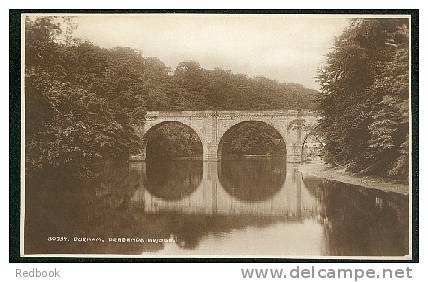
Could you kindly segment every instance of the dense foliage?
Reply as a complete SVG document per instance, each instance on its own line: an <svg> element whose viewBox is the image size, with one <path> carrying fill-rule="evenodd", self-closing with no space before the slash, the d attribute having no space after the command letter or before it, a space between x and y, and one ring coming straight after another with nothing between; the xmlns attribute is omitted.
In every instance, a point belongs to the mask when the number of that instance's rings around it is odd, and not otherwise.
<svg viewBox="0 0 428 282"><path fill-rule="evenodd" d="M26 129L26 162L28 170L46 167L68 167L89 172L92 163L105 158L124 158L134 149L138 147L140 140L134 133L131 122L141 117L145 106L141 97L142 82L144 78L144 60L140 55L129 49L116 49L108 50L97 47L89 43L75 41L68 36L68 30L63 31L64 19L48 18L39 18L33 21L26 19L25 62L25 81L26 109L25 113Z"/></svg>
<svg viewBox="0 0 428 282"><path fill-rule="evenodd" d="M409 87L409 28L407 19L364 19L352 21L350 25L336 41L332 50L327 56L327 64L320 72L318 77L322 90L320 106L320 112L323 117L318 128L323 132L325 143L325 160L332 164L345 166L352 171L387 176L406 177L408 173L408 163L409 95L408 91Z"/></svg>
<svg viewBox="0 0 428 282"><path fill-rule="evenodd" d="M174 85L173 90L174 94L162 98L163 104L158 103L154 103L149 99L148 109L163 110L261 110L284 109L314 109L316 106L317 91L305 88L301 85L292 83L281 83L262 77L251 78L242 74L234 74L230 71L217 68L210 70L203 69L197 62L182 62L176 68L171 78Z"/></svg>
<svg viewBox="0 0 428 282"><path fill-rule="evenodd" d="M89 42L77 40L73 36L74 25L72 17L37 17L25 19L25 82L26 108L25 112L26 130L26 168L30 171L39 168L71 167L88 172L94 162L107 159L125 159L131 153L136 153L141 147L141 139L134 133L133 125L144 122L145 110L193 110L226 109L243 110L272 109L314 109L317 91L308 89L298 84L281 83L261 77L252 78L221 69L207 70L195 62L181 62L173 72L157 58L142 57L141 52L128 48L101 48ZM190 144L183 135L174 134L174 128L169 130L173 136L179 136L177 142L183 144ZM183 149L178 153L189 151L193 145Z"/></svg>

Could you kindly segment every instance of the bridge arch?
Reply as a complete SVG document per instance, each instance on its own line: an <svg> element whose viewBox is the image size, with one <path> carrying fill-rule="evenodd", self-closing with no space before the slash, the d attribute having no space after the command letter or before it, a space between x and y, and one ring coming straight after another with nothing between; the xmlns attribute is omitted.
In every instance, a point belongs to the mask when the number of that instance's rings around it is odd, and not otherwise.
<svg viewBox="0 0 428 282"><path fill-rule="evenodd" d="M245 121L241 121L231 124L230 123L227 127L223 127L223 132L218 138L217 158L220 159L222 156L224 152L223 150L225 145L226 140L233 131L238 129L240 126L248 124L258 124L266 126L271 130L276 133L277 133L277 137L278 141L283 143L285 148L285 153L287 149L286 143L286 139L285 136L281 133L281 129L279 129L272 124L263 120L243 120Z"/></svg>
<svg viewBox="0 0 428 282"><path fill-rule="evenodd" d="M170 120L168 121L161 121L157 123L149 123L145 126L144 131L142 135L142 146L141 151L139 157L141 159L146 160L147 156L147 146L150 139L152 133L157 129L163 126L166 126L172 124L179 124L191 130L197 136L202 147L202 152L201 152L203 155L204 147L203 134L199 133L198 134L198 129L194 127L190 124L185 124L187 123L180 121Z"/></svg>
<svg viewBox="0 0 428 282"><path fill-rule="evenodd" d="M306 161L315 159L321 155L324 144L320 135L318 125L314 125L316 126L311 126L307 128L304 132L304 137L302 138L301 153L301 162L305 162Z"/></svg>

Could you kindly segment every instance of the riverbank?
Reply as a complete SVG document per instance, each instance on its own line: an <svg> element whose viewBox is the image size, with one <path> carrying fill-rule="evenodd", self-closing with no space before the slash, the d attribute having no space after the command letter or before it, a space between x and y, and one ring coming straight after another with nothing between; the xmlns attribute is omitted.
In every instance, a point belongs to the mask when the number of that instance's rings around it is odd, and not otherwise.
<svg viewBox="0 0 428 282"><path fill-rule="evenodd" d="M341 182L361 186L367 188L380 190L388 192L393 192L408 195L409 193L409 187L408 183L406 183L394 180L378 177L360 176L362 175L353 174L348 172L343 169L331 167L325 164L321 161L306 163L299 165L299 170L305 175L309 175L313 176Z"/></svg>

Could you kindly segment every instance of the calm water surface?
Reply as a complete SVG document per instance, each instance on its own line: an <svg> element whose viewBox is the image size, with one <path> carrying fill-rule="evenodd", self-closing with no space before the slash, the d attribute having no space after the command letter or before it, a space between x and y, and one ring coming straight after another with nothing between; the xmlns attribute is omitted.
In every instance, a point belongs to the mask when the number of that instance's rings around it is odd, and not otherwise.
<svg viewBox="0 0 428 282"><path fill-rule="evenodd" d="M26 194L25 247L26 254L114 254L160 256L172 255L185 256L189 255L278 256L400 256L408 254L408 197L302 175L297 167L276 159L242 159L217 162L187 161L176 161L133 163L105 168L94 182L82 183L74 179L55 175L27 180ZM110 238L142 238L146 242L113 242ZM66 241L58 242L49 240L52 236L68 237ZM166 239L171 242L149 242L148 239ZM84 238L94 239L102 242L83 242Z"/></svg>

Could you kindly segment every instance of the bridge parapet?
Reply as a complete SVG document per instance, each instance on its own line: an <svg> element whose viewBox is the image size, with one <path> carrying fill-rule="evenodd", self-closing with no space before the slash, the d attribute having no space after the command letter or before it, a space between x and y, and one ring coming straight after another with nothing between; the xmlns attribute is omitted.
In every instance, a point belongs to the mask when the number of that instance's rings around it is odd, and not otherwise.
<svg viewBox="0 0 428 282"><path fill-rule="evenodd" d="M229 115L246 117L247 116L315 116L317 115L313 112L305 110L304 111L290 110L268 110L252 111L230 110L215 111L211 110L205 111L147 111L145 116L162 117L184 117L201 116L205 117L214 116Z"/></svg>

